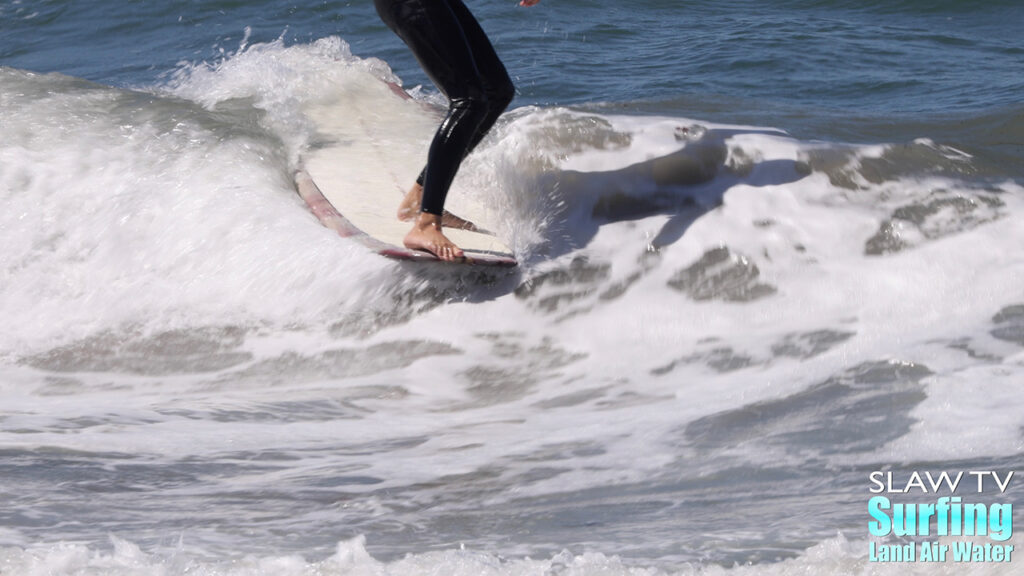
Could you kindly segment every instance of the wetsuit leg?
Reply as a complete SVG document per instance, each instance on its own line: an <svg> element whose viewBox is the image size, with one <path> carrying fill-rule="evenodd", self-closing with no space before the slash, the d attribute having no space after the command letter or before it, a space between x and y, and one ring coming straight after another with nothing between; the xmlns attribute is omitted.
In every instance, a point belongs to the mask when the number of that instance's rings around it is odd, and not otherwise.
<svg viewBox="0 0 1024 576"><path fill-rule="evenodd" d="M515 89L503 63L498 56L489 39L479 24L461 0L449 0L449 4L458 19L471 50L487 97L488 111L471 143L469 152L480 142L514 98Z"/></svg>
<svg viewBox="0 0 1024 576"><path fill-rule="evenodd" d="M374 0L380 17L410 48L426 73L450 101L448 113L434 137L428 155L427 167L418 180L424 187L422 210L435 215L442 215L445 198L463 158L482 138L511 100L514 89L506 71L479 25L460 0Z"/></svg>

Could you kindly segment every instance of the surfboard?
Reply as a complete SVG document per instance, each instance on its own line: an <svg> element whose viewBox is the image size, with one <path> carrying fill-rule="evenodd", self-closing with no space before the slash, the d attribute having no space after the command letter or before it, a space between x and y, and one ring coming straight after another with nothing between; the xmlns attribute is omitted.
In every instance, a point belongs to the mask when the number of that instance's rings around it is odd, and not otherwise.
<svg viewBox="0 0 1024 576"><path fill-rule="evenodd" d="M300 165L295 174L295 185L299 194L323 225L389 258L419 262L443 262L429 252L407 249L402 242L413 224L397 220L396 211L405 191L414 181L422 165L430 139L440 120L436 110L410 98L400 89L371 77L347 86L332 99L307 106L303 112L317 132L310 146L300 157ZM445 227L444 234L463 250L465 257L453 264L511 267L518 264L511 251L490 229L490 214L480 202L454 189L449 193L448 209L477 225L479 232Z"/></svg>

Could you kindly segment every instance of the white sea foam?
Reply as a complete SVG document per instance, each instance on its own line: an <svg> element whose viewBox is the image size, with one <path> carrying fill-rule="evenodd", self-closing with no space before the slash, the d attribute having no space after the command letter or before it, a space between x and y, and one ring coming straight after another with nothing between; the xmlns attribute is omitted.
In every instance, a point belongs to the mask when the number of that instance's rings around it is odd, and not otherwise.
<svg viewBox="0 0 1024 576"><path fill-rule="evenodd" d="M669 573L882 574L846 539L750 529L751 547L791 550L818 542L795 559L749 567L679 566L708 556L743 561L746 548L717 554L737 520L712 512L701 526L677 519L710 494L691 487L736 473L741 503L772 518L783 515L759 495L779 468L827 470L917 462L1008 458L1021 453L1021 342L997 333L996 315L1021 301L1022 190L1014 183L972 184L939 174L863 173L865 163L884 161L894 147L802 142L775 129L710 124L699 119L611 115L585 110L526 107L511 111L465 165L452 194L480 194L509 216L502 230L524 261L519 276L471 289L381 259L319 227L291 188L291 169L314 134L301 108L359 83L397 80L382 62L354 57L342 41L330 39L307 46L253 45L213 65L186 66L164 86L142 94L4 69L0 193L6 207L0 229L0 315L12 329L0 333L3 444L42 468L65 465L31 460L54 454L77 462L78 481L95 488L97 507L120 499L99 489L139 466L137 506L150 511L149 544L165 525L180 526L214 557L253 555L232 562L115 541L112 550L95 545L97 531L71 523L42 536L28 524L1 532L3 573L414 574L647 574L662 556L674 558ZM377 561L355 539L323 561L263 552L282 534L332 535L347 521L385 531L413 525L403 560ZM134 521L111 519L84 498L53 506L61 486L39 473L16 505L23 514L63 512L133 541ZM499 509L520 530L512 535L478 533L483 551L423 552L430 534L453 539L464 516L486 527L480 508ZM669 503L618 532L601 514L621 500L620 517L653 501ZM568 533L594 550L523 560ZM602 529L637 545L640 569L612 557ZM865 247L891 222L896 238L873 255ZM260 503L242 510L207 505L232 498ZM829 535L852 522L837 504ZM552 542L515 542L537 531ZM559 523L583 508L574 529Z"/></svg>
<svg viewBox="0 0 1024 576"><path fill-rule="evenodd" d="M113 538L110 549L102 551L72 544L24 549L0 547L0 565L16 576L53 575L160 575L197 574L204 576L295 576L318 575L345 576L414 576L435 574L501 576L525 576L541 574L556 574L568 576L784 576L811 574L826 576L882 576L890 574L998 576L1013 574L1013 563L973 563L953 562L889 564L868 562L866 541L853 542L839 535L810 547L804 556L766 564L728 567L695 563L675 569L636 566L617 557L595 552L576 554L566 551L547 558L507 558L483 552L461 549L407 555L399 560L379 561L367 552L365 537L339 543L334 554L320 561L310 561L298 555L266 556L248 556L227 562L208 561L180 549L150 555L129 541ZM1013 541L1018 549L1022 540L1018 538Z"/></svg>

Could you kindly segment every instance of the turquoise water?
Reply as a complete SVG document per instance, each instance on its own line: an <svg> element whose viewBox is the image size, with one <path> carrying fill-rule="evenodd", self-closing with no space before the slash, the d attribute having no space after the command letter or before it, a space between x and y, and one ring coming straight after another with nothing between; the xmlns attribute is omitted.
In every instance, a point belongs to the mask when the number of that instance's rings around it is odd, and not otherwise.
<svg viewBox="0 0 1024 576"><path fill-rule="evenodd" d="M0 14L0 344L0 574L883 574L891 567L868 563L867 505L872 471L1024 471L1024 294L1024 105L1024 47L1019 38L1024 10L1018 2L596 2L545 0L529 10L509 1L470 1L517 83L517 100L461 171L451 198L476 197L502 215L497 228L523 263L511 276L411 268L377 257L321 227L295 193L291 174L317 137L303 110L344 97L343 119L404 129L371 95L382 79L399 82L427 109L442 102L405 48L378 20L370 2L1 2ZM962 496L1018 504L1022 491L1015 479L1005 491ZM999 565L955 566L971 574L997 573ZM937 566L916 563L900 573L937 574Z"/></svg>

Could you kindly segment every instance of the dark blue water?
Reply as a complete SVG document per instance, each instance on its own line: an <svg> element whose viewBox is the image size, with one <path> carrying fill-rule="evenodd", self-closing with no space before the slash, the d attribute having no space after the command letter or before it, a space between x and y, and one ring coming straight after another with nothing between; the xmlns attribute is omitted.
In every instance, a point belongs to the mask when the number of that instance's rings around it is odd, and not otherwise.
<svg viewBox="0 0 1024 576"><path fill-rule="evenodd" d="M747 1L667 2L644 0L624 5L618 2L547 1L531 9L487 0L469 2L519 81L521 101L535 103L670 101L681 96L733 98L786 106L895 116L981 110L1018 104L1024 68L1024 50L1019 37L1024 11L1018 2L761 2ZM377 19L371 2L98 2L46 1L4 3L0 58L4 65L42 72L55 71L115 85L151 84L182 61L213 60L224 50L236 51L248 27L253 44L282 37L287 43L305 43L331 34L344 37L357 55L382 57L409 81L423 81L412 59Z"/></svg>
<svg viewBox="0 0 1024 576"><path fill-rule="evenodd" d="M685 114L715 120L778 126L802 136L876 141L942 135L1008 162L1020 155L1024 49L1019 37L1024 8L1019 2L862 2L728 1L678 2L647 0L634 2L546 1L530 10L505 1L481 0L468 2L493 39L518 85L516 104L605 105L646 112ZM0 10L0 65L40 72L57 72L115 86L156 86L183 62L213 62L239 49L243 42L262 43L281 38L286 44L305 43L336 34L347 40L356 56L384 58L408 86L428 82L410 55L377 18L371 2L119 2L45 0L30 2L6 2Z"/></svg>

